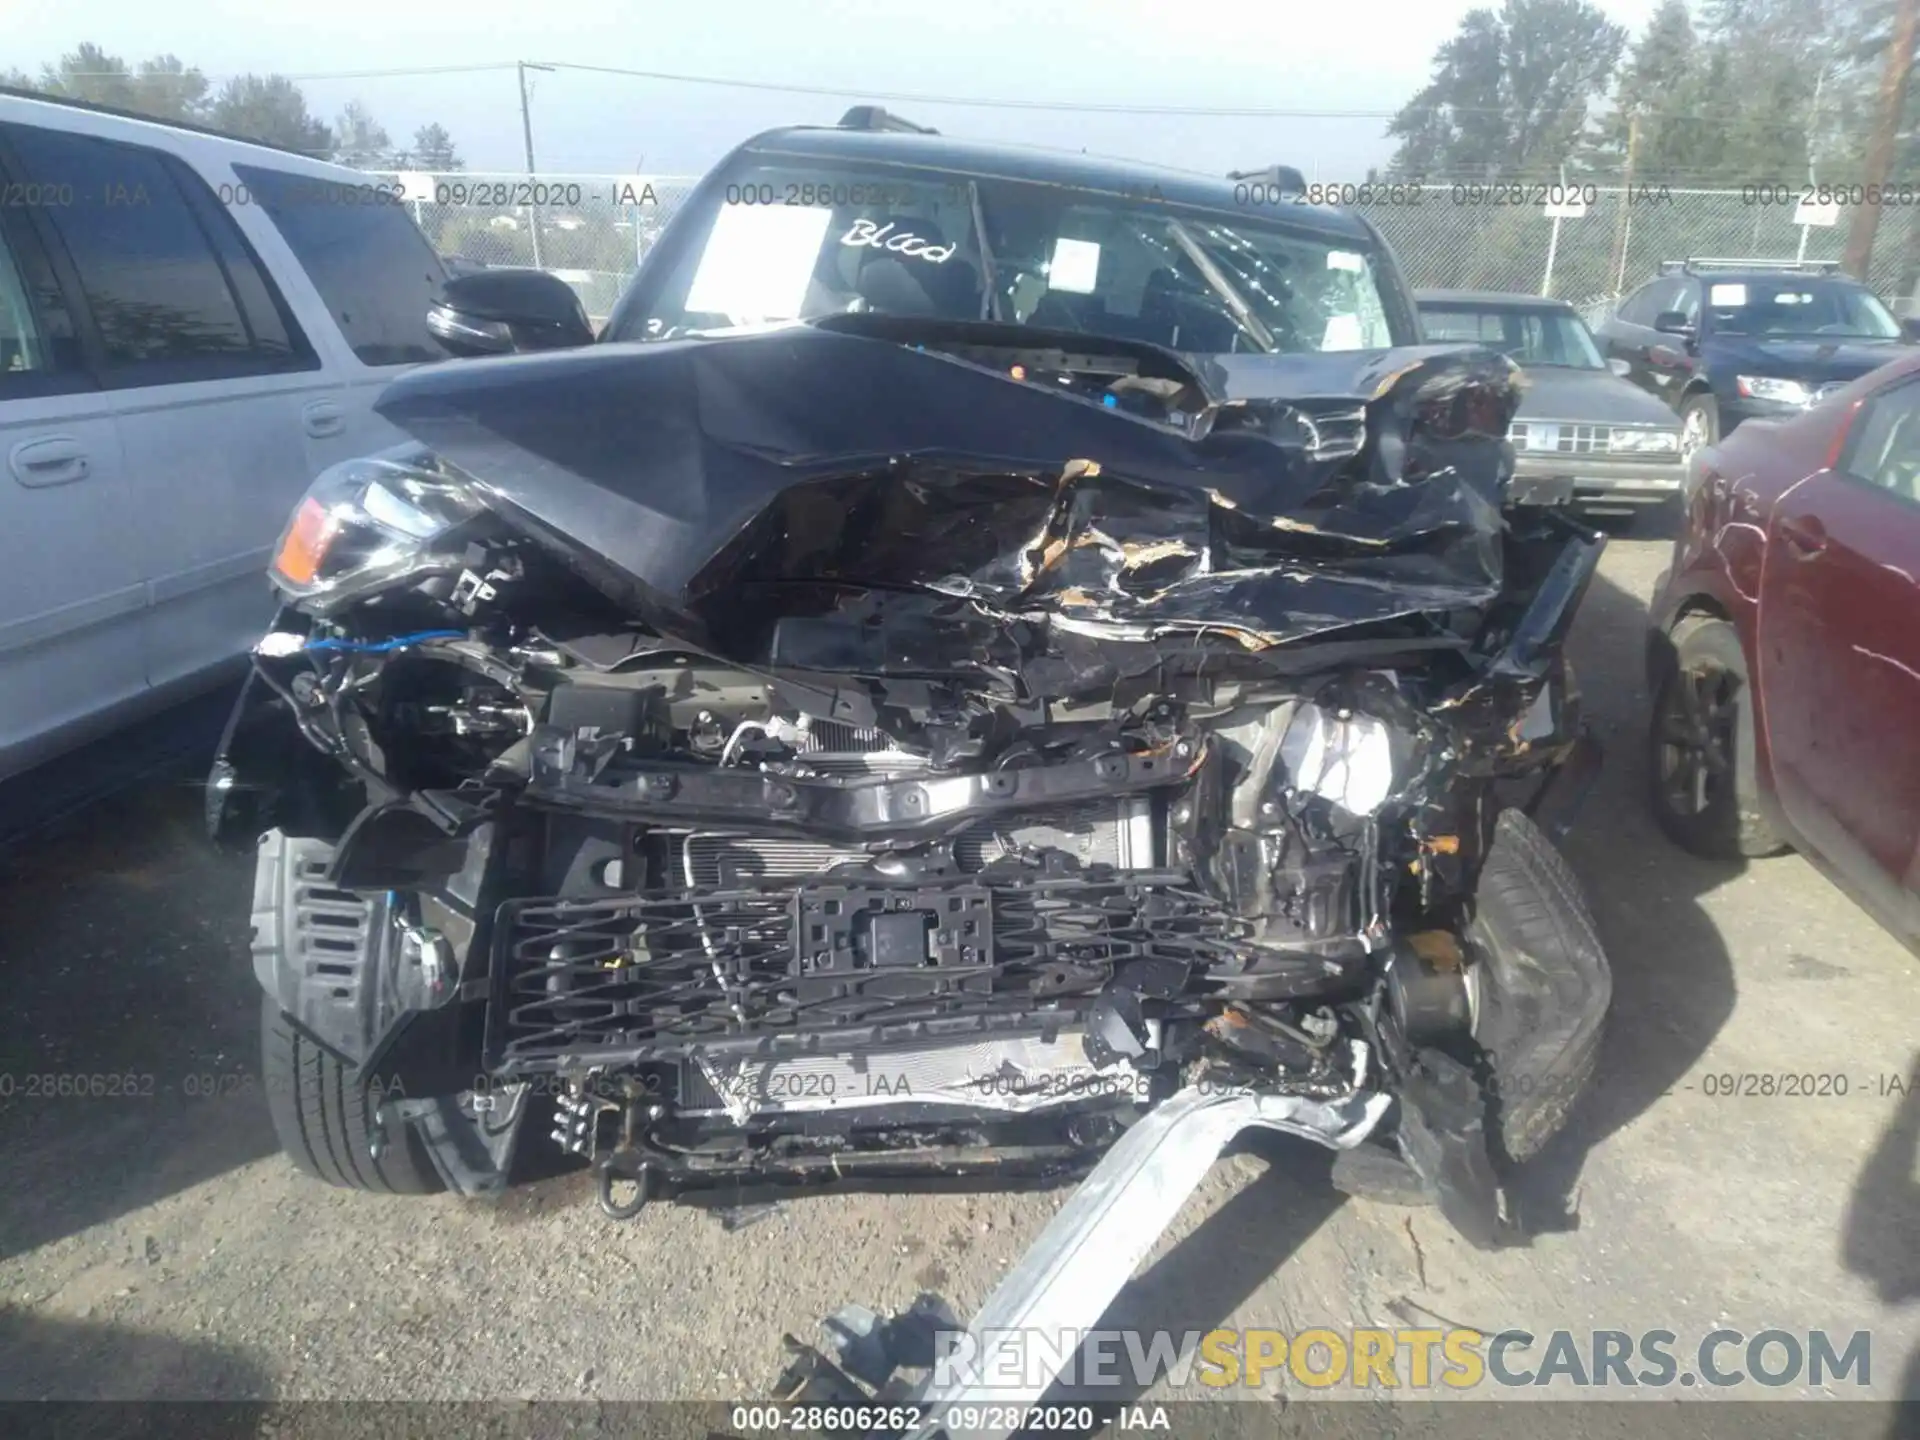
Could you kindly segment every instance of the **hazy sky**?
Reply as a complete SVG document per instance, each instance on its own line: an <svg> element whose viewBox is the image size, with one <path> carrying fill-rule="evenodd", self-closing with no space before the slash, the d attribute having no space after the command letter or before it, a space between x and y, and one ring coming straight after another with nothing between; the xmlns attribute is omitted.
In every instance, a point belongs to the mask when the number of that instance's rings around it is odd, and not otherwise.
<svg viewBox="0 0 1920 1440"><path fill-rule="evenodd" d="M834 96L748 90L569 72L529 75L538 170L697 173L746 134L782 123L831 123L847 105L883 91L975 98L1182 106L1250 106L1349 113L1343 118L1196 117L1023 111L898 102L889 107L951 133L1043 143L1218 171L1286 161L1321 179L1356 179L1390 153L1382 119L1350 112L1393 111L1426 79L1433 51L1454 29L1472 0L1280 0L1228 5L1110 0L706 0L663 5L589 0L330 0L314 5L276 5L267 0L196 0L187 6L140 0L0 0L5 61L31 71L87 39L131 61L170 51L215 79L252 70L304 76L538 59L834 89ZM329 121L350 98L363 99L397 142L430 119L448 127L471 170L524 168L515 76L512 68L476 74L300 80L312 108ZM1603 9L1637 33L1657 0L1600 0Z"/></svg>

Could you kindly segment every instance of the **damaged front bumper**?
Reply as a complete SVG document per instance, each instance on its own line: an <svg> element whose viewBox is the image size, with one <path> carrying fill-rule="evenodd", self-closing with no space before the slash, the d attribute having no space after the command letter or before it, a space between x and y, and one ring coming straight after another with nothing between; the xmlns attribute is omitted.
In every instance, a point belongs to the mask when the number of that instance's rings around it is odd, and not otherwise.
<svg viewBox="0 0 1920 1440"><path fill-rule="evenodd" d="M1521 450L1518 454L1509 492L1509 504L1543 506L1571 506L1586 510L1622 510L1660 505L1681 495L1686 469L1678 458L1633 461L1534 455Z"/></svg>
<svg viewBox="0 0 1920 1440"><path fill-rule="evenodd" d="M1031 383L1032 354L927 334L925 344L803 326L780 334L433 372L399 381L381 407L428 447L332 472L303 509L341 548L300 567L208 788L214 831L262 843L256 971L281 1012L363 1083L398 1097L375 1111L384 1139L417 1138L456 1189L497 1189L527 1116L597 1171L610 1213L670 1195L738 1197L800 1186L1076 1175L1185 1092L1234 1094L1330 1143L1360 1142L1406 1169L1479 1244L1510 1234L1503 1178L1558 1126L1588 1075L1606 1001L1605 965L1569 883L1535 884L1552 848L1508 793L1558 827L1592 753L1561 649L1604 542L1560 515L1503 515L1514 372L1499 356L1445 350L1264 358L1217 377L1160 352L1056 357L1077 373ZM1167 399L1159 419L1125 416L1080 393L1114 374ZM1501 908L1520 884L1582 941L1565 954ZM579 396L619 394L602 427L578 423Z"/></svg>

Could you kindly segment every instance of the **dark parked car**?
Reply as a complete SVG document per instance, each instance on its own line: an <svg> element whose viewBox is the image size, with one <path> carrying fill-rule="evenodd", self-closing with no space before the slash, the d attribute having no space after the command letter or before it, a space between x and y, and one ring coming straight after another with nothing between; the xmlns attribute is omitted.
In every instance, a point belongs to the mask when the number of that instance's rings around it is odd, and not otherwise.
<svg viewBox="0 0 1920 1440"><path fill-rule="evenodd" d="M1653 806L1666 831L1691 850L1713 856L1763 856L1790 844L1800 849L1911 947L1920 945L1920 510L1920 356L1912 356L1845 387L1838 395L1787 421L1754 421L1700 457L1684 530L1655 600L1651 641Z"/></svg>
<svg viewBox="0 0 1920 1440"><path fill-rule="evenodd" d="M1866 287L1838 272L1838 266L1702 259L1663 263L1660 275L1629 295L1597 333L1607 357L1626 361L1628 378L1666 401L1681 417L1683 454L1689 455L1728 434L1748 418L1788 418L1841 389L1856 378L1900 356L1910 341L1890 310Z"/></svg>
<svg viewBox="0 0 1920 1440"><path fill-rule="evenodd" d="M268 1092L285 1148L316 1175L362 1189L497 1188L535 1100L557 1109L552 1138L596 1167L610 1213L686 1190L1076 1173L1152 1106L1199 1084L1258 1096L1269 1123L1341 1149L1340 1184L1381 1194L1423 1189L1477 1242L1507 1233L1506 1170L1545 1144L1591 1076L1611 980L1576 884L1542 827L1496 798L1505 779L1537 797L1585 746L1560 651L1604 541L1551 512L1501 516L1518 371L1487 349L1421 349L1410 294L1366 221L1288 199L1256 210L1226 182L1023 148L968 145L856 112L857 124L773 131L745 143L694 189L593 345L572 291L537 272L486 272L449 281L432 328L470 351L548 350L426 369L378 401L412 444L329 470L291 519L272 568L283 603L208 789L215 832L259 846L255 901Z"/></svg>
<svg viewBox="0 0 1920 1440"><path fill-rule="evenodd" d="M1590 512L1626 512L1675 500L1683 478L1677 421L1670 409L1620 377L1625 364L1605 362L1583 320L1567 302L1521 294L1452 290L1426 290L1415 293L1424 335L1428 341L1463 341L1497 348L1525 371L1525 390L1510 434L1517 456L1511 498L1518 503L1569 504Z"/></svg>

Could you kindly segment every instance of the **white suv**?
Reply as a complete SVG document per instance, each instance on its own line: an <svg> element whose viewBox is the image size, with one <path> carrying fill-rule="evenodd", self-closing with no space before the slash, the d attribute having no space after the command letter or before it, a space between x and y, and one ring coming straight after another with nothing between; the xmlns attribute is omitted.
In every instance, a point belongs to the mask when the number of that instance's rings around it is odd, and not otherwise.
<svg viewBox="0 0 1920 1440"><path fill-rule="evenodd" d="M259 633L272 605L263 574L285 516L320 469L404 438L370 411L377 392L400 368L445 357L424 321L446 272L391 186L361 173L264 146L79 105L0 93L0 664L0 781L98 734L216 684Z"/></svg>

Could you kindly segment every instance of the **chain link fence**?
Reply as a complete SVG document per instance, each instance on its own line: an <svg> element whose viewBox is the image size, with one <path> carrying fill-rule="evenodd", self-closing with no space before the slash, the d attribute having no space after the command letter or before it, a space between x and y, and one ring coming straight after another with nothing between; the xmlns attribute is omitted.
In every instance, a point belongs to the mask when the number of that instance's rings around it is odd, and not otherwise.
<svg viewBox="0 0 1920 1440"><path fill-rule="evenodd" d="M698 177L633 174L546 174L535 179L516 174L390 172L379 177L399 193L430 242L455 267L535 267L550 270L575 288L597 327Z"/></svg>
<svg viewBox="0 0 1920 1440"><path fill-rule="evenodd" d="M1372 220L1392 244L1412 285L1553 294L1571 300L1594 320L1665 261L1695 255L1837 262L1846 239L1848 211L1840 207L1835 225L1796 225L1801 186L1714 190L1575 185L1584 213L1556 222L1545 215L1539 186L1475 182L1355 188L1340 195ZM422 229L441 254L459 265L545 267L575 287L597 325L698 177L651 175L426 174L409 172L382 177L397 184ZM1920 206L1885 205L1882 210L1869 281L1877 292L1907 309L1920 275Z"/></svg>
<svg viewBox="0 0 1920 1440"><path fill-rule="evenodd" d="M1576 186L1585 213L1556 222L1545 215L1538 186L1503 186L1474 182L1419 187L1417 203L1408 194L1356 204L1393 244L1412 285L1548 293L1569 300L1586 312L1599 311L1655 273L1660 262L1693 256L1838 262L1845 244L1849 215L1841 205L1832 225L1795 224L1802 186L1718 190ZM1869 278L1872 288L1891 301L1911 298L1920 268L1920 207L1883 205Z"/></svg>

